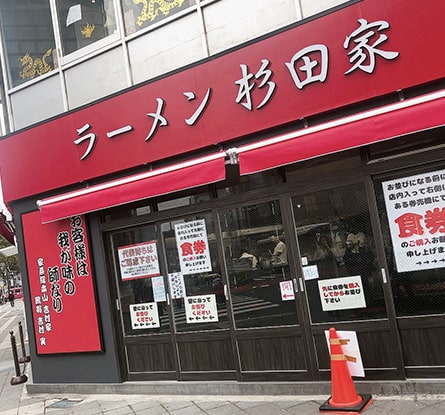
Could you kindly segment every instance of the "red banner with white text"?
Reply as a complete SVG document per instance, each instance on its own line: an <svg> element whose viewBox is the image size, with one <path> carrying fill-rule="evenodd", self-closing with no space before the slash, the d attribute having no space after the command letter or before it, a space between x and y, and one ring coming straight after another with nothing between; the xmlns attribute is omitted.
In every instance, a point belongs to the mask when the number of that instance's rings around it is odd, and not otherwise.
<svg viewBox="0 0 445 415"><path fill-rule="evenodd" d="M88 245L86 225L83 216L79 216L49 224L41 224L40 212L36 211L22 216L29 285L31 297L33 321L37 352L39 354L86 352L101 351L101 343L96 305L93 282L93 276Z"/></svg>

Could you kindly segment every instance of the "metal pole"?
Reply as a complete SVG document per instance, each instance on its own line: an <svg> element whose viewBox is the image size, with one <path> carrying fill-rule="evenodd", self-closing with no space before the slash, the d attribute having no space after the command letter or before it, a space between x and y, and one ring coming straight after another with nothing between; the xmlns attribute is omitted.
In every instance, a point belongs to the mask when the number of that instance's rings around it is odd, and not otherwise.
<svg viewBox="0 0 445 415"><path fill-rule="evenodd" d="M13 331L10 331L11 346L12 348L13 355L15 367L16 374L17 375L12 377L10 383L11 385L15 385L20 384L26 382L28 378L25 374L21 374L20 369L18 357L17 353L17 349L15 337Z"/></svg>
<svg viewBox="0 0 445 415"><path fill-rule="evenodd" d="M30 360L30 356L26 354L25 346L24 341L23 328L21 323L20 320L18 324L19 326L19 335L21 344L22 356L23 357L19 358L19 363L23 363L31 361Z"/></svg>

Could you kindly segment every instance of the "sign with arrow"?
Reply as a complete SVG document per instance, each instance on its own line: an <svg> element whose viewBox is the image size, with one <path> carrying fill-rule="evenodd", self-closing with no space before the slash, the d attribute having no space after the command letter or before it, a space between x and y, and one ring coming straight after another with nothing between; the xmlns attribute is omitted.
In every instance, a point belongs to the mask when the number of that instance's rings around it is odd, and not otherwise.
<svg viewBox="0 0 445 415"><path fill-rule="evenodd" d="M133 304L129 306L132 328L136 330L139 329L144 329L159 328L160 326L159 315L156 301L151 303L147 303Z"/></svg>
<svg viewBox="0 0 445 415"><path fill-rule="evenodd" d="M281 296L283 301L294 300L295 296L293 284L292 280L288 280L286 281L281 281L280 284Z"/></svg>
<svg viewBox="0 0 445 415"><path fill-rule="evenodd" d="M209 295L194 296L185 298L185 304L186 320L188 324L199 323L205 323L218 322L218 316L216 298L215 294L207 294Z"/></svg>

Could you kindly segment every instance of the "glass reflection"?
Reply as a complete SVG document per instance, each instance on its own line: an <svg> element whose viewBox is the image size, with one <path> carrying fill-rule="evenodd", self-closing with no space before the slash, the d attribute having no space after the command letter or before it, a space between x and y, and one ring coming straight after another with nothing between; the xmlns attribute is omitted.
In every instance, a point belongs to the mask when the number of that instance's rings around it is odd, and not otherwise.
<svg viewBox="0 0 445 415"><path fill-rule="evenodd" d="M223 234L223 239L226 267L229 280L232 304L236 328L244 328L290 325L298 323L294 299L294 291L293 282L290 277L285 234L283 229L279 201L272 201L253 205L220 211L220 221Z"/></svg>

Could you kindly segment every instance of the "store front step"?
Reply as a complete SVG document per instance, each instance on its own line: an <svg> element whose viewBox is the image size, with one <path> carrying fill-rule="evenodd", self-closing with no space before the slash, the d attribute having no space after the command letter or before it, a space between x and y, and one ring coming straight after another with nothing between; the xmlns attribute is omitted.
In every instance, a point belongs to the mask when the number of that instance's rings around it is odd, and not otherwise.
<svg viewBox="0 0 445 415"><path fill-rule="evenodd" d="M331 382L259 382L255 383L225 382L188 382L160 381L158 382L131 382L103 384L46 384L26 383L27 393L32 394L110 394L133 395L137 394L154 395L225 395L229 396L238 395L281 395L285 396L294 395L331 395ZM445 379L418 380L398 381L380 381L376 382L358 381L354 382L358 393L367 393L381 395L440 395L445 394Z"/></svg>

